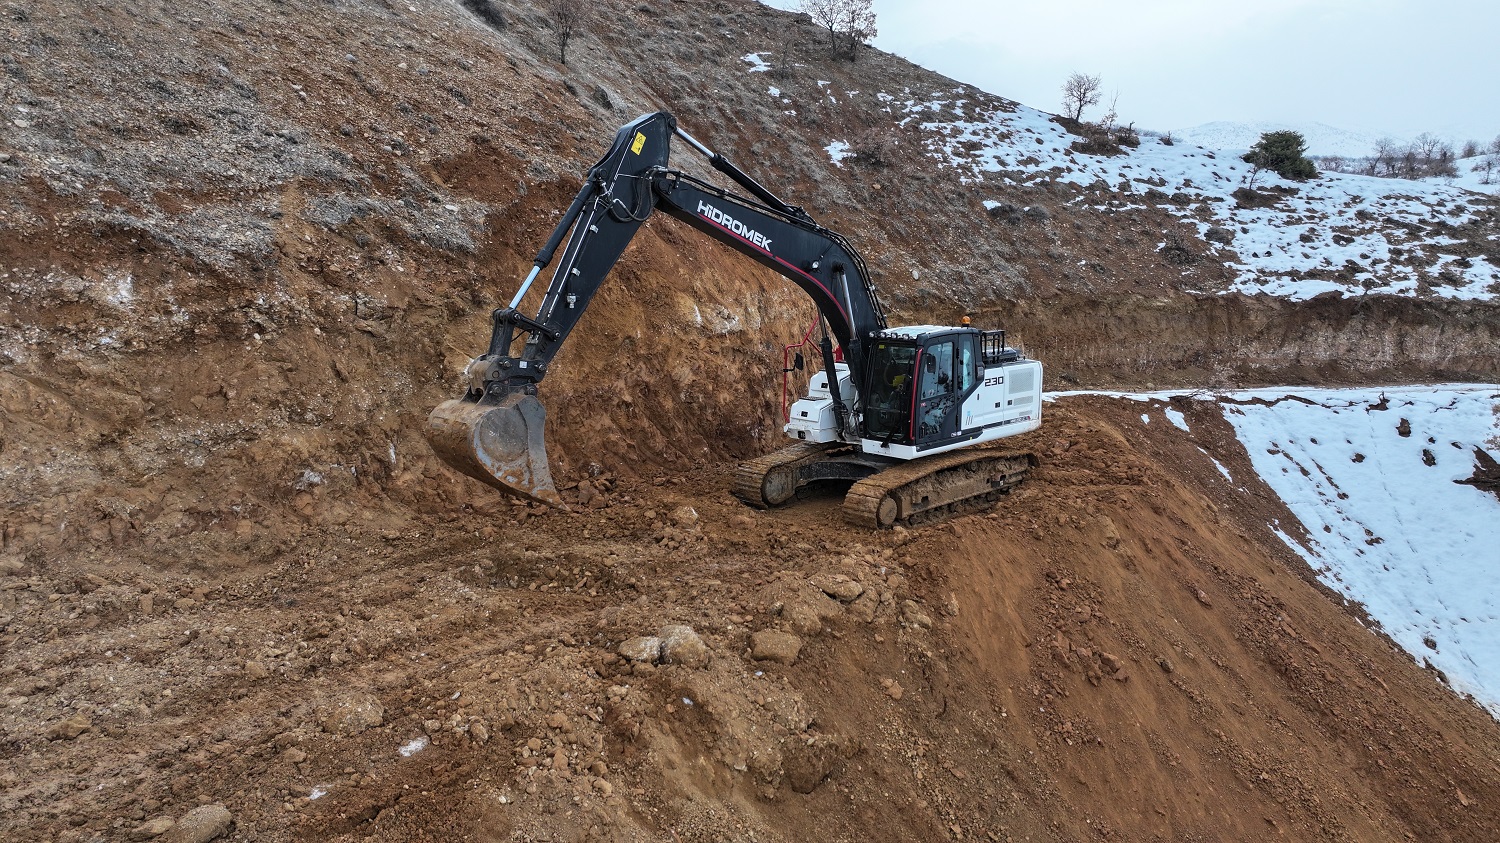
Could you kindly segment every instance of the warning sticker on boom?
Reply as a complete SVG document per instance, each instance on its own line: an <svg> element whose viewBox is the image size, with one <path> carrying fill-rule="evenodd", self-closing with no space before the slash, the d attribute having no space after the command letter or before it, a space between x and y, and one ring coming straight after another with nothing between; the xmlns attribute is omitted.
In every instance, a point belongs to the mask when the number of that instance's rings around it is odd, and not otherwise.
<svg viewBox="0 0 1500 843"><path fill-rule="evenodd" d="M646 141L646 137L643 133L637 132L632 143L631 148L632 153L639 155Z"/></svg>

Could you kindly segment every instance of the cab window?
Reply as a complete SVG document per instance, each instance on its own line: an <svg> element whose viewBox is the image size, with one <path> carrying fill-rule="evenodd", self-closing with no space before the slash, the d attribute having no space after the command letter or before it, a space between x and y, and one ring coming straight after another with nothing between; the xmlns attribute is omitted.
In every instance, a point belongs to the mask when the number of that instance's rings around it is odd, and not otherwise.
<svg viewBox="0 0 1500 843"><path fill-rule="evenodd" d="M958 384L957 388L960 393L966 393L977 383L980 376L974 336L961 336L956 339L957 357L957 376Z"/></svg>
<svg viewBox="0 0 1500 843"><path fill-rule="evenodd" d="M953 391L955 387L954 374L955 345L950 341L928 345L924 355L920 397L924 399L929 398Z"/></svg>

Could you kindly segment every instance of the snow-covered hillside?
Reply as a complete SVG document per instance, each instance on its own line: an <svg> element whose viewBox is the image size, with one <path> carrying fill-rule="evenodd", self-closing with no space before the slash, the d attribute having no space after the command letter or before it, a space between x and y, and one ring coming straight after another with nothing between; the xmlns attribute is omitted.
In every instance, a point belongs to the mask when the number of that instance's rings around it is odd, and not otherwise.
<svg viewBox="0 0 1500 843"><path fill-rule="evenodd" d="M1259 475L1282 499L1312 536L1306 545L1288 540L1329 585L1362 605L1405 650L1443 671L1452 685L1500 715L1500 590L1493 579L1500 566L1500 500L1472 486L1455 483L1474 475L1476 447L1494 451L1500 431L1500 386L1486 385L1343 390L1296 390L1262 390L1234 395L1235 400L1263 399L1274 403L1224 407Z"/></svg>
<svg viewBox="0 0 1500 843"><path fill-rule="evenodd" d="M1452 686L1500 715L1500 589L1494 577L1500 569L1500 499L1461 481L1475 475L1478 448L1493 455L1500 447L1500 384L1324 390L1296 388L1263 389L1193 397L1218 402L1261 481L1271 488L1300 522L1306 533L1278 525L1278 532L1328 586L1363 605L1372 619L1413 657L1442 671ZM1167 392L1122 395L1151 404L1142 421L1174 424L1188 436L1195 435L1184 415L1167 405L1168 399L1190 393ZM1224 464L1244 464L1207 437L1199 442L1230 486L1247 495L1252 478L1237 476Z"/></svg>
<svg viewBox="0 0 1500 843"><path fill-rule="evenodd" d="M1169 133L1177 141L1223 151L1227 154L1243 154L1266 132L1288 130L1299 132L1307 142L1307 153L1311 155L1334 155L1348 157L1362 157L1370 155L1381 135L1344 129L1321 123L1290 123L1217 121L1174 130ZM1397 139L1399 143L1405 143L1405 139Z"/></svg>
<svg viewBox="0 0 1500 843"><path fill-rule="evenodd" d="M1423 180L1429 183L1455 187L1500 196L1500 153L1457 159L1454 163L1457 175L1449 177L1434 177Z"/></svg>
<svg viewBox="0 0 1500 843"><path fill-rule="evenodd" d="M1097 206L1119 211L1150 204L1195 223L1203 235L1214 227L1233 237L1231 262L1240 275L1233 289L1250 294L1263 292L1299 300L1334 291L1350 296L1371 293L1411 294L1427 289L1437 296L1459 299L1490 299L1496 294L1500 268L1481 257L1463 257L1444 248L1460 244L1448 231L1484 212L1483 200L1471 192L1444 185L1330 173L1302 184L1266 172L1254 173L1254 184L1267 199L1265 207L1244 207L1233 194L1252 183L1252 167L1241 160L1196 146L1149 140L1116 156L1087 155L1071 149L1077 139L1045 113L1016 104L981 103L959 97L962 89L931 98L891 98L891 110L901 123L916 122L924 132L929 153L960 172L982 194L988 185L1025 184L1048 180L1131 193L1136 199L1124 205L1106 200ZM1087 194L1076 201L1090 204Z"/></svg>
<svg viewBox="0 0 1500 843"><path fill-rule="evenodd" d="M1052 115L966 87L929 91L845 91L820 81L817 97L833 105L865 101L889 116L892 131L915 133L926 154L955 171L983 202L1004 202L1007 187L1049 182L1076 185L1080 190L1073 203L1115 213L1153 206L1190 222L1205 236L1214 229L1213 248L1238 274L1229 291L1304 299L1326 293L1424 295L1456 299L1492 299L1500 290L1500 267L1483 256L1495 247L1465 239L1459 229L1489 213L1489 198L1452 185L1334 174L1299 184L1253 168L1238 158L1196 145L1151 139L1113 156L1083 154L1072 147L1080 139L1060 126ZM835 163L846 163L851 137L814 138ZM768 86L767 92L787 114L810 107L791 92ZM775 66L774 54L757 53L744 57L749 73Z"/></svg>

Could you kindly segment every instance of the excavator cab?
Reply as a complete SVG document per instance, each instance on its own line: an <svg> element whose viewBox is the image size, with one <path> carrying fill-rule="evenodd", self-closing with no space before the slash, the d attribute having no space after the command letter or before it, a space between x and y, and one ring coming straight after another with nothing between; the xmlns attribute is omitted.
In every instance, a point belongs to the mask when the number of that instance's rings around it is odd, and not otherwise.
<svg viewBox="0 0 1500 843"><path fill-rule="evenodd" d="M864 438L890 444L917 446L950 440L960 432L961 408L966 398L973 393L982 376L976 346L977 330L920 326L885 331L873 344L864 421Z"/></svg>

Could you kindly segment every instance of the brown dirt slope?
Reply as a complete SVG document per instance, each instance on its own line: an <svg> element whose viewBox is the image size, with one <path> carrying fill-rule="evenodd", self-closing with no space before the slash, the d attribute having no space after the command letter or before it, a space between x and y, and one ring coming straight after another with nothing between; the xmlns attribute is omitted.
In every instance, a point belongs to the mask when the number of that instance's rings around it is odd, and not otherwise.
<svg viewBox="0 0 1500 843"><path fill-rule="evenodd" d="M88 552L31 563L6 579L5 700L0 729L12 763L3 775L8 839L115 839L156 816L179 816L199 802L227 805L240 840L903 840L922 839L1075 840L1492 840L1500 826L1500 730L1333 602L1264 525L1282 512L1266 490L1235 491L1170 424L1141 425L1140 403L1070 398L1028 442L1045 458L1035 477L994 509L918 530L873 533L842 524L836 495L815 495L784 511L750 512L730 498L723 466L646 482L599 479L600 505L571 516L500 504L496 512L420 521L400 530L308 533L298 546L261 563L196 555L187 543ZM617 648L674 623L693 627L708 653L684 648L672 663L629 662ZM1195 437L1228 427L1194 401Z"/></svg>
<svg viewBox="0 0 1500 843"><path fill-rule="evenodd" d="M581 38L567 69L553 62L546 20L527 3L491 2L507 23L495 30L454 2L157 2L129 6L1 2L0 125L0 699L0 838L105 841L143 835L205 803L228 807L236 840L831 839L1496 839L1496 727L1332 603L1262 525L1279 517L1268 492L1233 495L1189 445L1140 428L1137 408L1070 400L1032 440L1045 462L1034 481L995 511L908 533L874 534L844 527L831 496L776 513L748 513L725 494L729 465L774 444L780 344L801 333L811 310L790 285L658 218L633 245L545 385L554 460L566 486L588 480L597 504L572 517L517 508L436 463L418 433L427 409L455 393L456 375L614 126L645 110L670 107L701 137L859 241L902 321L949 320L966 310L1011 328L1060 374L1091 383L1494 375L1490 308L1410 300L1285 303L1184 293L1223 280L1224 267L1200 261L1189 280L1153 250L1173 218L1078 211L1042 186L1011 199L1052 208L1050 222L997 227L955 179L915 156L880 172L830 169L821 148L830 132L853 136L869 115L819 106L788 123L738 56L767 48L801 55L810 69L781 87L955 84L874 52L852 66L821 60L816 29L752 2L636 2ZM630 664L617 648L675 623L693 626L712 658L674 637L675 664ZM1079 259L1109 270L1079 276Z"/></svg>

